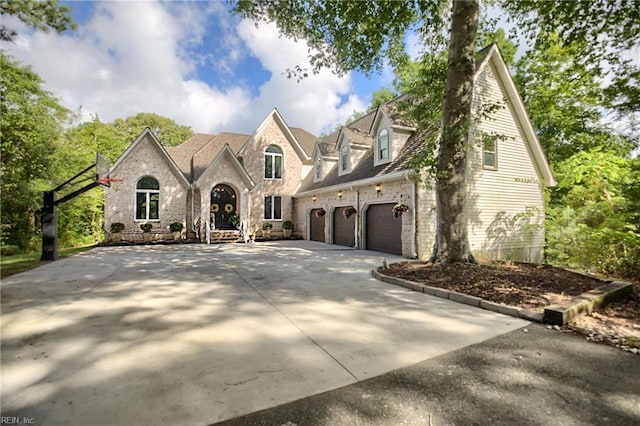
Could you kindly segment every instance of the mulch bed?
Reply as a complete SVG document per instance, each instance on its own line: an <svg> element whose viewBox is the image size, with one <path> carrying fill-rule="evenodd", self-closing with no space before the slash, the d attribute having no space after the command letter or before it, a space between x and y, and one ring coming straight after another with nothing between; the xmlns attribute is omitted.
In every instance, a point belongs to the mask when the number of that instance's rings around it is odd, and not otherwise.
<svg viewBox="0 0 640 426"><path fill-rule="evenodd" d="M423 262L402 262L389 265L387 269L379 268L378 273L482 298L486 300L540 312L546 306L561 302L603 285L600 280L549 265L513 264L431 264ZM612 302L592 315L578 319L576 323L561 329L566 332L576 331L586 336L588 340L607 344L640 354L640 282L634 281L634 292L625 298Z"/></svg>
<svg viewBox="0 0 640 426"><path fill-rule="evenodd" d="M559 268L546 265L516 264L493 265L485 264L430 264L422 262L402 262L389 265L389 268L377 270L382 274L401 278L435 287L442 288L512 306L517 306L532 310L539 310L546 306L557 303L603 285L602 281Z"/></svg>

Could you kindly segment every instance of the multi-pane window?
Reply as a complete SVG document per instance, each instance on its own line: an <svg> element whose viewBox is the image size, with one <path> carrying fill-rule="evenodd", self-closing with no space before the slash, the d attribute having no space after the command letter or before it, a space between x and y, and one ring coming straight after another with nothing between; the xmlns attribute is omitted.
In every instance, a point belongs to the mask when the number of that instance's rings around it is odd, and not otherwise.
<svg viewBox="0 0 640 426"><path fill-rule="evenodd" d="M497 156L496 141L493 139L485 139L483 146L483 163L484 167L489 168L497 168Z"/></svg>
<svg viewBox="0 0 640 426"><path fill-rule="evenodd" d="M322 178L322 159L323 158L319 157L316 159L315 168L315 179L317 180L321 180Z"/></svg>
<svg viewBox="0 0 640 426"><path fill-rule="evenodd" d="M378 151L377 149L378 157L378 161L384 161L389 159L389 131L385 128L379 131L378 138Z"/></svg>
<svg viewBox="0 0 640 426"><path fill-rule="evenodd" d="M154 178L150 176L146 176L139 179L136 185L136 197L135 220L159 220L159 202L160 194L158 181Z"/></svg>
<svg viewBox="0 0 640 426"><path fill-rule="evenodd" d="M282 179L282 170L283 154L281 148L275 145L271 145L266 148L264 158L265 165L264 168L264 177L267 179Z"/></svg>
<svg viewBox="0 0 640 426"><path fill-rule="evenodd" d="M273 220L282 220L282 198L279 196L265 196L264 201L264 219Z"/></svg>
<svg viewBox="0 0 640 426"><path fill-rule="evenodd" d="M347 172L349 169L349 149L348 144L343 142L340 151L340 172Z"/></svg>

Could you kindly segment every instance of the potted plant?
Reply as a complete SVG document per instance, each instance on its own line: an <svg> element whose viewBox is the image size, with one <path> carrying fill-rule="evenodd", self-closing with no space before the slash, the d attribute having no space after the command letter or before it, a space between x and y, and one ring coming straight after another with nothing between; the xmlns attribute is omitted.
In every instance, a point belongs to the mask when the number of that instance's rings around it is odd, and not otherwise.
<svg viewBox="0 0 640 426"><path fill-rule="evenodd" d="M237 213L233 213L235 214L230 215L228 219L228 223L236 228L239 228L240 222L240 217Z"/></svg>
<svg viewBox="0 0 640 426"><path fill-rule="evenodd" d="M285 220L282 225L283 229L283 237L286 238L291 238L292 232L294 228L294 224L293 221L289 220Z"/></svg>
<svg viewBox="0 0 640 426"><path fill-rule="evenodd" d="M271 230L273 226L273 224L269 222L263 222L262 225L262 230L263 238L270 238L271 236Z"/></svg>
<svg viewBox="0 0 640 426"><path fill-rule="evenodd" d="M354 207L350 206L351 207L346 207L343 211L343 215L345 219L345 220L350 218L349 217L356 213L357 211Z"/></svg>
<svg viewBox="0 0 640 426"><path fill-rule="evenodd" d="M147 242L151 241L151 232L153 225L150 223L144 223L140 225L140 227L143 232L143 239L146 243Z"/></svg>
<svg viewBox="0 0 640 426"><path fill-rule="evenodd" d="M321 208L316 210L315 214L317 218L321 218L325 216L326 214L326 210L323 208Z"/></svg>
<svg viewBox="0 0 640 426"><path fill-rule="evenodd" d="M392 211L394 218L399 218L403 213L408 211L409 207L405 204L397 203L392 207Z"/></svg>
<svg viewBox="0 0 640 426"><path fill-rule="evenodd" d="M170 230L173 234L174 240L180 240L181 238L181 233L184 226L181 222L175 221L169 225Z"/></svg>
<svg viewBox="0 0 640 426"><path fill-rule="evenodd" d="M115 222L110 224L111 237L111 242L114 243L119 244L121 241L121 234L125 227L124 223L119 222Z"/></svg>

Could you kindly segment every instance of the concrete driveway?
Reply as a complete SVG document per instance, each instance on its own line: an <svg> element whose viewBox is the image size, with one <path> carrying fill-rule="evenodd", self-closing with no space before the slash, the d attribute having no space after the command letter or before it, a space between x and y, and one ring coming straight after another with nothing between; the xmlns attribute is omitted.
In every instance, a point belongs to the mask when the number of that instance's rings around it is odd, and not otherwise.
<svg viewBox="0 0 640 426"><path fill-rule="evenodd" d="M525 321L395 287L372 279L369 271L385 257L391 262L402 259L396 256L304 241L240 245L185 245L100 248L3 280L1 324L2 334L1 415L32 419L34 424L120 425L161 424L206 425L351 384L473 344L526 325Z"/></svg>

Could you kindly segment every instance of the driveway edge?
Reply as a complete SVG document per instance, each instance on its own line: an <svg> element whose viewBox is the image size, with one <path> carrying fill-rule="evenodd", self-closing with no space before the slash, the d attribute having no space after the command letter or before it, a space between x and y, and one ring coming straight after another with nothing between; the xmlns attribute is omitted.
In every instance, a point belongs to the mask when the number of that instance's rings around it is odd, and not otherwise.
<svg viewBox="0 0 640 426"><path fill-rule="evenodd" d="M400 278L387 276L378 272L376 268L371 271L372 276L378 280L416 291L476 307L531 321L556 325L564 325L573 321L580 316L591 314L597 308L625 295L629 294L632 290L632 284L628 282L602 280L605 285L573 298L562 304L545 307L543 313L532 311L518 307L493 302L480 298L426 285Z"/></svg>

